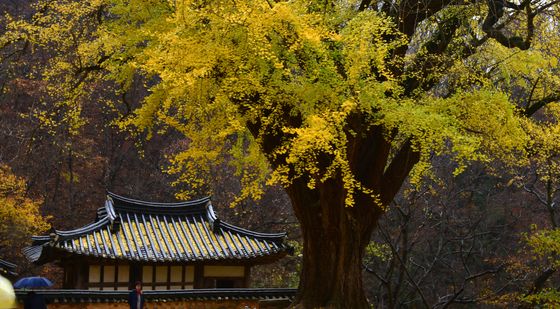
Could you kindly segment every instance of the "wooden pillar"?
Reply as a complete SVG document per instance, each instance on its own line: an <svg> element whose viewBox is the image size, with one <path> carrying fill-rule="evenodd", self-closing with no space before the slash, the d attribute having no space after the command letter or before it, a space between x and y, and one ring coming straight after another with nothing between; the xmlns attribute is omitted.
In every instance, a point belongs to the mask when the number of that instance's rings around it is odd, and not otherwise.
<svg viewBox="0 0 560 309"><path fill-rule="evenodd" d="M128 289L133 289L136 281L144 281L144 278L141 276L143 275L142 264L138 263L130 262L129 265L129 278Z"/></svg>
<svg viewBox="0 0 560 309"><path fill-rule="evenodd" d="M194 267L194 288L197 289L204 288L204 272L203 265L201 264L196 264Z"/></svg>
<svg viewBox="0 0 560 309"><path fill-rule="evenodd" d="M89 276L89 269L88 264L80 260L74 262L72 266L74 269L74 278L75 286L71 288L80 289L87 289L87 284Z"/></svg>
<svg viewBox="0 0 560 309"><path fill-rule="evenodd" d="M244 268L244 284L243 288L248 288L250 285L250 270L251 266L249 265L245 265Z"/></svg>

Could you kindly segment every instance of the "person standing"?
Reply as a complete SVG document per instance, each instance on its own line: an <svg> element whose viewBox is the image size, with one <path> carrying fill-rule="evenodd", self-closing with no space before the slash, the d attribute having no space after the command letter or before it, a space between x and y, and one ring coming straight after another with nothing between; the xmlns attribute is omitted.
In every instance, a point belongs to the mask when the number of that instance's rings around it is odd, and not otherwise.
<svg viewBox="0 0 560 309"><path fill-rule="evenodd" d="M24 309L47 309L47 306L45 300L43 296L33 291L29 291L26 298L24 300Z"/></svg>
<svg viewBox="0 0 560 309"><path fill-rule="evenodd" d="M144 307L144 303L145 301L142 289L142 283L138 280L135 284L135 289L132 290L129 294L129 301L130 309L143 309Z"/></svg>

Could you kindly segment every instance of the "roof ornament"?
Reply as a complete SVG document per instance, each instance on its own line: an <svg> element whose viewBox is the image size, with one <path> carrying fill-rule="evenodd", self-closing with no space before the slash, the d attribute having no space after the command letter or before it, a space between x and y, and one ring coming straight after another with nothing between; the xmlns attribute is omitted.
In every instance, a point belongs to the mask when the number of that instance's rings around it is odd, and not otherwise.
<svg viewBox="0 0 560 309"><path fill-rule="evenodd" d="M214 233L219 234L217 233L221 233L220 226L221 220L218 218L216 218L213 223L213 224L212 228Z"/></svg>
<svg viewBox="0 0 560 309"><path fill-rule="evenodd" d="M113 204L113 200L111 196L107 194L107 198L105 202L105 208L106 214L109 219L111 222L115 220L117 217Z"/></svg>
<svg viewBox="0 0 560 309"><path fill-rule="evenodd" d="M59 239L59 236L56 230L56 229L53 228L55 227L51 227L49 231L49 235L50 243L52 244L56 243Z"/></svg>
<svg viewBox="0 0 560 309"><path fill-rule="evenodd" d="M122 217L118 216L112 221L111 221L110 225L110 229L112 233L116 233L116 232L120 231L122 225L121 218Z"/></svg>
<svg viewBox="0 0 560 309"><path fill-rule="evenodd" d="M221 233L220 227L221 221L217 216L213 210L212 204L209 202L207 202L206 206L208 222L209 222L214 233Z"/></svg>
<svg viewBox="0 0 560 309"><path fill-rule="evenodd" d="M120 215L117 214L114 208L113 201L112 197L108 194L105 203L105 207L106 215L109 220L109 228L112 233L114 233L118 232L121 228L122 224Z"/></svg>

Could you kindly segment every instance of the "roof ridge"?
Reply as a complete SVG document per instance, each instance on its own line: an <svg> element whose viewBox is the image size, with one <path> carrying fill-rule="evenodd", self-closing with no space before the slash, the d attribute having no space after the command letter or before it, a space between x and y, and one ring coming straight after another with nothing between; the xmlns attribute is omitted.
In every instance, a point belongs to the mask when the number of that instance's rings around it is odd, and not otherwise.
<svg viewBox="0 0 560 309"><path fill-rule="evenodd" d="M209 195L205 197L193 200L176 202L170 202L166 203L158 202L144 201L130 198L119 195L109 191L107 191L107 196L115 200L131 204L135 204L140 206L144 206L164 208L175 208L179 207L199 205L204 204L211 200Z"/></svg>
<svg viewBox="0 0 560 309"><path fill-rule="evenodd" d="M219 227L226 228L230 230L250 236L257 237L257 238L266 239L283 238L287 236L287 233L283 232L284 233L265 233L257 232L242 228L224 221L219 218L213 208L211 202L207 207L207 218L210 224L213 228L215 230L219 229Z"/></svg>
<svg viewBox="0 0 560 309"><path fill-rule="evenodd" d="M277 233L265 233L257 232L245 229L229 223L222 221L220 221L220 225L225 228L229 229L236 232L259 238L269 239L278 238L283 238L287 236L287 232Z"/></svg>

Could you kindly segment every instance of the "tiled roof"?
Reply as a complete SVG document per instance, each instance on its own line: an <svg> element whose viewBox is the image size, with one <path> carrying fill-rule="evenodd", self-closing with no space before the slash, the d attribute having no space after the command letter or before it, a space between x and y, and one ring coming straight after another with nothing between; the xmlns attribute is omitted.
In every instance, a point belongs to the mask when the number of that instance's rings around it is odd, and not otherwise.
<svg viewBox="0 0 560 309"><path fill-rule="evenodd" d="M17 274L15 271L17 265L14 264L1 259L0 260L0 275L9 276L17 276Z"/></svg>
<svg viewBox="0 0 560 309"><path fill-rule="evenodd" d="M31 261L39 264L48 262L66 253L112 259L159 262L256 259L258 258L285 255L288 248L283 242L286 233L270 234L258 233L237 227L221 221L214 212L209 198L177 203L157 203L135 200L109 193L104 207L98 210L96 221L79 229L68 231L53 230L49 236L34 236L32 246L25 248L24 253Z"/></svg>
<svg viewBox="0 0 560 309"><path fill-rule="evenodd" d="M296 289L280 288L239 288L237 289L210 289L176 290L154 291L147 290L143 292L148 302L163 302L189 300L190 301L201 300L293 300L296 293ZM104 302L112 303L115 302L127 302L129 291L104 291L76 290L34 290L38 294L42 295L48 303L81 303ZM27 292L16 290L16 295L19 301L23 301Z"/></svg>

